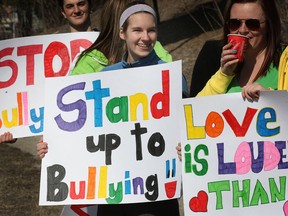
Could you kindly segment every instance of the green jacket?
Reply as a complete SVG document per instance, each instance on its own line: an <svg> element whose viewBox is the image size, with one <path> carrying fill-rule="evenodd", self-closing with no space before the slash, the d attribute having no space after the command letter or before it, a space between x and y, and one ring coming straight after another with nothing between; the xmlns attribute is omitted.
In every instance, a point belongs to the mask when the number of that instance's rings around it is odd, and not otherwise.
<svg viewBox="0 0 288 216"><path fill-rule="evenodd" d="M105 55L101 52L97 50L92 50L92 51L83 56L76 65L69 75L74 75L90 73L98 72L102 70L104 68L109 65L109 62ZM157 41L153 49L157 52L156 53L163 61L168 62L172 62L172 57L164 48L161 44L161 43Z"/></svg>

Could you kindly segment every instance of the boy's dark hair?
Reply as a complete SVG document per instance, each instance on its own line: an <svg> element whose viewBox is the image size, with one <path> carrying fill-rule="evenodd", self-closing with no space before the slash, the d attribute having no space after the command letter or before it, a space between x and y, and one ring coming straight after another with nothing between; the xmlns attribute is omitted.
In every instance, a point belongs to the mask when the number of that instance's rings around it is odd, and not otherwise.
<svg viewBox="0 0 288 216"><path fill-rule="evenodd" d="M63 3L64 5L64 0L57 0L59 8L63 11L64 10ZM88 3L91 10L91 0L88 0Z"/></svg>

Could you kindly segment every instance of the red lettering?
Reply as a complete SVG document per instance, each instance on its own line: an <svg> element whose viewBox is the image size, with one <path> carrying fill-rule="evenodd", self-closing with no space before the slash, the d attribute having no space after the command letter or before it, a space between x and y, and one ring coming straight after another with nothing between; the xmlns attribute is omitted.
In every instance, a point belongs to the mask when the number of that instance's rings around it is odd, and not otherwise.
<svg viewBox="0 0 288 216"><path fill-rule="evenodd" d="M152 116L156 119L160 119L162 117L169 116L170 114L170 95L169 97L170 91L170 87L169 82L170 84L169 74L169 70L163 70L162 73L162 86L163 92L159 92L153 95L151 100L151 104L150 104ZM161 109L157 107L160 102L162 103L162 107Z"/></svg>
<svg viewBox="0 0 288 216"><path fill-rule="evenodd" d="M69 52L65 44L64 44L60 42L52 42L47 48L44 54L44 71L45 77L65 76L65 75L69 72L70 64ZM53 66L53 60L56 55L58 55L60 58L62 62L62 64L61 69L57 72L54 71Z"/></svg>
<svg viewBox="0 0 288 216"><path fill-rule="evenodd" d="M76 39L78 40L73 40L70 42L71 50L71 55L72 63L79 52L80 54L80 49L81 47L85 49L89 48L92 44L92 42L86 39Z"/></svg>
<svg viewBox="0 0 288 216"><path fill-rule="evenodd" d="M0 89L2 88L6 88L14 84L17 78L18 74L18 67L16 63L12 60L6 60L2 62L0 62L0 67L10 67L12 70L12 74L10 78L6 81L0 81ZM14 48L6 48L0 51L0 59L1 59L6 56L12 55Z"/></svg>
<svg viewBox="0 0 288 216"><path fill-rule="evenodd" d="M90 205L71 205L71 210L73 211L80 216L89 216L89 214L88 214L81 209L81 208L85 208L89 206L92 206Z"/></svg>
<svg viewBox="0 0 288 216"><path fill-rule="evenodd" d="M227 122L230 126L237 138L238 137L244 137L247 132L248 128L249 128L253 118L257 111L257 109L247 108L244 119L241 126L235 117L229 109L225 111L222 113L225 118Z"/></svg>
<svg viewBox="0 0 288 216"><path fill-rule="evenodd" d="M74 182L70 182L70 197L73 199L84 199L85 197L85 181L80 181L79 183L80 185L79 192L77 195L76 190L76 183Z"/></svg>
<svg viewBox="0 0 288 216"><path fill-rule="evenodd" d="M40 54L44 61L44 76L47 77L64 76L68 74L70 68L71 62L75 60L78 54L83 50L91 46L92 42L87 39L78 39L70 41L71 54L69 48L64 43L56 41L50 43L44 52L44 44L36 44L28 45L17 47L8 47L0 50L0 68L1 72L0 85L0 89L6 88L11 86L15 84L17 80L20 66L17 61L18 59L13 56L12 55L15 49L17 49L17 56L24 56L26 64L26 84L27 86L35 84L36 80L35 81L36 60L35 56ZM18 61L21 63L21 72L24 68L22 66L22 58ZM59 62L55 62L55 57L59 57ZM40 61L38 66L42 66L42 62ZM22 74L22 71L20 76L24 76L24 70ZM10 56L11 60L6 58ZM36 71L40 73L43 71Z"/></svg>
<svg viewBox="0 0 288 216"><path fill-rule="evenodd" d="M35 61L34 57L36 54L40 54L42 53L43 45L29 45L27 46L23 46L18 48L17 53L18 56L27 56L26 59L26 75L27 73L26 81L26 85L34 85L34 73Z"/></svg>

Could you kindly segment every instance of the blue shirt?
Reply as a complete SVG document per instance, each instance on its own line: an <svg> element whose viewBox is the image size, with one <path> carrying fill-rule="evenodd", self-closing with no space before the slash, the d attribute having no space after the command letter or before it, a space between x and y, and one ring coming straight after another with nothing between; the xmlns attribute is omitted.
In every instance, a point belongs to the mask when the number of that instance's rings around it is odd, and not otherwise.
<svg viewBox="0 0 288 216"><path fill-rule="evenodd" d="M128 53L126 52L123 57L121 62L108 66L101 70L102 71L118 70L119 69L131 68L138 67L155 65L159 64L166 63L158 57L155 51L154 50L147 56L137 61L130 63L126 62L127 56ZM186 79L184 75L182 73L182 95L183 97L187 97L188 95L188 89Z"/></svg>

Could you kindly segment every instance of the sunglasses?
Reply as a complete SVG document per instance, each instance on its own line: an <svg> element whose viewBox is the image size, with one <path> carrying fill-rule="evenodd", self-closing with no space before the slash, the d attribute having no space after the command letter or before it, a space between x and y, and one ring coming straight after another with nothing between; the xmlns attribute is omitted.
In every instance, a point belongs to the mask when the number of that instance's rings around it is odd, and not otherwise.
<svg viewBox="0 0 288 216"><path fill-rule="evenodd" d="M239 29L243 22L244 22L246 26L249 30L254 31L258 30L260 28L260 24L266 22L264 21L261 22L261 21L257 19L230 19L228 22L228 26L231 31L235 31Z"/></svg>

